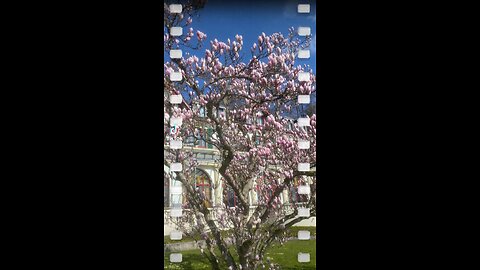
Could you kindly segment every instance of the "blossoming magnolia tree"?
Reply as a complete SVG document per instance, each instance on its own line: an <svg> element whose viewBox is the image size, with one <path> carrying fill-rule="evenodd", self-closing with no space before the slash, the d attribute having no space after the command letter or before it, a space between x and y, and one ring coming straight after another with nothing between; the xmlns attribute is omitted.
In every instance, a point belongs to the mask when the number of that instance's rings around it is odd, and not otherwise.
<svg viewBox="0 0 480 270"><path fill-rule="evenodd" d="M165 55L173 49L183 49L183 58L171 59L164 64L164 85L166 93L164 103L164 132L167 139L186 141L187 136L194 134L199 125L211 127L214 135L203 139L218 149L219 157L217 164L224 188L234 194L237 204L233 207L225 203L212 207L204 194L195 187L195 175L198 162L192 149L165 149L165 166L169 168L172 162L183 163L183 171L174 173L166 171L164 176L168 182L172 178L182 183L185 201L191 211L184 211L182 218L172 218L174 223L183 228L183 232L201 236L198 240L205 240L202 252L209 260L213 269L221 269L224 264L231 269L256 269L266 263L264 256L267 247L276 241L285 242L285 230L307 217L298 216L298 204L291 202L287 208L280 198L281 194L293 187L294 181L299 179L310 186L311 193L301 206L310 208L310 216L316 216L316 180L314 171L297 171L298 163L310 163L313 167L316 162L316 113L310 113L310 127L301 127L291 120L299 107L297 100L298 96L315 93L315 76L306 66L296 65L295 58L299 49L309 46L310 38L297 37L293 29L289 29L287 37L277 32L270 35L262 33L250 48L245 49L242 36L238 35L223 42L215 39L209 42L205 33L190 28L196 9L195 2L184 3L182 13L170 13L168 5L164 7L165 20L164 47ZM174 116L183 118L181 125L173 133L169 122ZM183 35L173 37L169 35L169 28L180 25L184 30ZM183 105L170 104L168 95L183 95ZM310 140L310 148L300 150L297 144L299 140ZM182 81L170 81L171 72L182 72ZM309 80L300 82L297 75L303 71L310 72ZM249 196L253 189L258 195L258 201L254 206ZM222 106L228 109L225 117L218 117L218 109ZM261 115L263 122L256 121Z"/></svg>

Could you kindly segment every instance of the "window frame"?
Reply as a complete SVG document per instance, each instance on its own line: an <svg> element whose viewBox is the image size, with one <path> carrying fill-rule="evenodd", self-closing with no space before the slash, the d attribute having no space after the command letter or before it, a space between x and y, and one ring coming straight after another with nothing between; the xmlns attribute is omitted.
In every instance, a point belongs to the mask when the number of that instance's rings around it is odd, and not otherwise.
<svg viewBox="0 0 480 270"><path fill-rule="evenodd" d="M238 206L238 197L235 193L232 187L229 186L224 183L226 182L223 182L222 189L223 187L224 195L224 200L226 203L225 207L234 208ZM233 194L233 206L230 205L230 199L229 194Z"/></svg>
<svg viewBox="0 0 480 270"><path fill-rule="evenodd" d="M205 197L204 204L206 204L208 209L213 207L213 201L214 191L211 189L213 188L212 181L208 173L202 169L197 168L195 174L195 181L194 186L195 190L199 192L203 191L208 190L208 194L204 194L207 192L203 192ZM184 197L182 198L183 204L185 209L191 209L186 198L185 193L181 195ZM198 177L200 176L204 176L205 179L199 186L198 181ZM204 183L207 182L206 184Z"/></svg>

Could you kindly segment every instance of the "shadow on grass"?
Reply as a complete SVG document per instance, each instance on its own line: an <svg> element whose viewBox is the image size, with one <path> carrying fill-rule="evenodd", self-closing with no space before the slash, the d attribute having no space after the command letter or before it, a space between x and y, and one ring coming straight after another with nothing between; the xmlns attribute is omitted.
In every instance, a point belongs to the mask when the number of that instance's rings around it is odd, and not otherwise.
<svg viewBox="0 0 480 270"><path fill-rule="evenodd" d="M311 270L316 269L316 244L315 240L302 241L298 240L291 240L286 243L283 246L276 244L268 249L265 255L267 258L270 257L272 262L280 265L282 270L295 270L293 269ZM165 269L173 270L174 269L212 269L207 259L201 254L199 250L182 251L183 259L182 263L169 263L169 253L166 254L164 258ZM298 252L306 253L310 253L310 263L298 263ZM221 265L222 269L227 269L226 265Z"/></svg>

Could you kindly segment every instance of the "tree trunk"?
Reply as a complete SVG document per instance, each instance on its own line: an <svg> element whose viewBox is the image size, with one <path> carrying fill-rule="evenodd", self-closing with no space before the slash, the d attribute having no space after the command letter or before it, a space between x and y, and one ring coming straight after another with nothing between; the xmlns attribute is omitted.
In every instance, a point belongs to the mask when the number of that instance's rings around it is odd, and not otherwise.
<svg viewBox="0 0 480 270"><path fill-rule="evenodd" d="M241 254L239 254L239 260L241 267L242 270L246 269L250 269L254 270L253 269L249 267L247 260L247 255L245 255L249 252L241 252Z"/></svg>
<svg viewBox="0 0 480 270"><path fill-rule="evenodd" d="M257 261L254 259L256 255L259 255L261 258L260 254L252 254L253 250L254 244L253 242L246 242L238 249L239 257L239 261L242 268L240 269L244 270L246 269L250 270L254 270L257 269L258 265Z"/></svg>

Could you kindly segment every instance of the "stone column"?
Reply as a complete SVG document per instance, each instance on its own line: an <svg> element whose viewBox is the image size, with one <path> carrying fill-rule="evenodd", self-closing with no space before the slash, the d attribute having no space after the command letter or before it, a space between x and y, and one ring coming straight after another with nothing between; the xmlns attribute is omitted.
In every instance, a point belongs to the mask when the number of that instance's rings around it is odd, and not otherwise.
<svg viewBox="0 0 480 270"><path fill-rule="evenodd" d="M220 176L218 171L216 167L214 170L215 188L214 192L215 196L215 206L217 206L221 204L222 200L221 185L220 180Z"/></svg>

